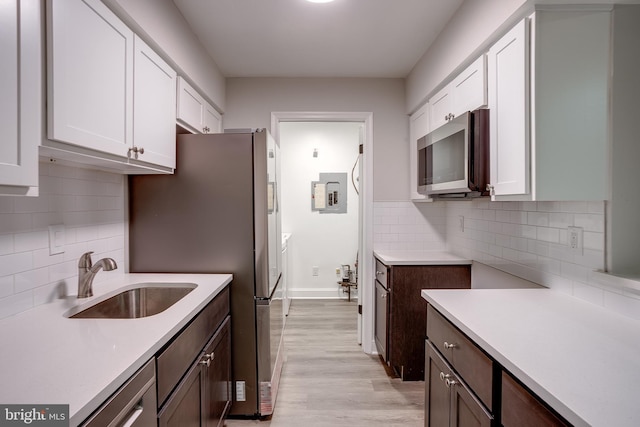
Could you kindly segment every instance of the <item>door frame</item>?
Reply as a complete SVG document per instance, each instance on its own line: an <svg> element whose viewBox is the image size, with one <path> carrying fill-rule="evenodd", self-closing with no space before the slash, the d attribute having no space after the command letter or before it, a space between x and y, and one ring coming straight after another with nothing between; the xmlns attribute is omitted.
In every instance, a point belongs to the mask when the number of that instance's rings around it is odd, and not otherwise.
<svg viewBox="0 0 640 427"><path fill-rule="evenodd" d="M304 112L297 111L293 112L271 112L271 132L274 138L279 142L281 122L354 122L363 124L363 152L362 156L363 176L360 182L360 192L361 204L359 226L362 232L358 243L359 259L358 271L359 303L362 307L361 320L362 324L360 342L365 353L370 354L374 353L375 346L373 330L373 296L375 291L372 287L373 261L373 201L373 112Z"/></svg>

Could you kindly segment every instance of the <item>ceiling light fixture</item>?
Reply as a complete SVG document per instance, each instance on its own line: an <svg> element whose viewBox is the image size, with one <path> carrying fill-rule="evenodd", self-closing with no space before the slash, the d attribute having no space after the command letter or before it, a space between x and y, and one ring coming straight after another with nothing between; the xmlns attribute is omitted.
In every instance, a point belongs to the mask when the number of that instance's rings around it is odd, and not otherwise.
<svg viewBox="0 0 640 427"><path fill-rule="evenodd" d="M333 1L335 0L306 0L313 3L328 3Z"/></svg>

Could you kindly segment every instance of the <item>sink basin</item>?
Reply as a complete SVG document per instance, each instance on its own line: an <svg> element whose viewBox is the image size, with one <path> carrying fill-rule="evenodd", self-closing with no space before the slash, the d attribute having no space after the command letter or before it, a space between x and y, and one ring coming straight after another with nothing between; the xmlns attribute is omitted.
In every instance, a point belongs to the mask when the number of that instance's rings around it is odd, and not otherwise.
<svg viewBox="0 0 640 427"><path fill-rule="evenodd" d="M175 284L157 283L145 283L131 286L127 289L117 291L106 295L98 302L93 301L88 305L77 306L65 313L65 317L74 318L130 319L147 317L163 312L181 299L198 286L194 284L184 283Z"/></svg>

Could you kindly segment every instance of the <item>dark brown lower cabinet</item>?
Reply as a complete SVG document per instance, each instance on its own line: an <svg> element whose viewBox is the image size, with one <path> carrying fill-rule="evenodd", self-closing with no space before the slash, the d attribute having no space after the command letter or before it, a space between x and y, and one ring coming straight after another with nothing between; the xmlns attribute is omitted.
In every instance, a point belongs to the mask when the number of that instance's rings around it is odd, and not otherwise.
<svg viewBox="0 0 640 427"><path fill-rule="evenodd" d="M425 354L424 343L426 335L426 302L421 296L421 289L468 289L471 285L471 265L386 265L376 258L375 338L378 351L389 366L404 380L413 381L425 379Z"/></svg>
<svg viewBox="0 0 640 427"><path fill-rule="evenodd" d="M444 359L440 355L427 340L425 356L426 363L425 402L425 427L491 427L492 417L468 387Z"/></svg>
<svg viewBox="0 0 640 427"><path fill-rule="evenodd" d="M463 426L486 427L563 427L571 425L518 381L500 364L431 305L427 307L427 336L425 358L425 427Z"/></svg>
<svg viewBox="0 0 640 427"><path fill-rule="evenodd" d="M539 426L552 427L568 426L571 425L562 420L552 411L545 406L541 401L522 386L508 373L503 371L502 374L502 425L505 427L541 427Z"/></svg>
<svg viewBox="0 0 640 427"><path fill-rule="evenodd" d="M186 427L195 426L218 427L222 426L231 403L231 374L230 351L230 317L227 318L212 338L168 399L158 415L160 427Z"/></svg>

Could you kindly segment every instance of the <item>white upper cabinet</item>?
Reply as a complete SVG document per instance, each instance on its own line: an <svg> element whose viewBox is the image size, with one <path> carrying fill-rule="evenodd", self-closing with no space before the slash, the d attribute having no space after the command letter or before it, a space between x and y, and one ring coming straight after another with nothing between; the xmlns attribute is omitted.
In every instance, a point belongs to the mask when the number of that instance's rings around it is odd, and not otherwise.
<svg viewBox="0 0 640 427"><path fill-rule="evenodd" d="M109 9L100 0L48 0L47 5L48 39L48 138L55 141L43 141L43 146L51 149L44 154L53 154L99 166L102 158L110 168L120 168L128 173L144 172L154 169L158 172L171 172L175 164L175 72L147 46ZM81 157L75 159L74 153Z"/></svg>
<svg viewBox="0 0 640 427"><path fill-rule="evenodd" d="M487 73L486 56L482 55L457 76L446 86L429 99L430 130L436 129L455 117L468 111L483 107L487 105Z"/></svg>
<svg viewBox="0 0 640 427"><path fill-rule="evenodd" d="M41 6L39 0L6 0L0 7L0 76L0 112L0 129L2 129L2 141L0 145L0 194L38 196L38 146L42 137L42 90L41 75L42 37Z"/></svg>
<svg viewBox="0 0 640 427"><path fill-rule="evenodd" d="M491 158L491 182L494 200L606 200L609 196L609 111L611 63L611 11L602 9L576 7L572 9L542 9L520 23L490 48L488 56Z"/></svg>
<svg viewBox="0 0 640 427"><path fill-rule="evenodd" d="M193 133L217 133L221 132L221 116L193 87L188 84L184 78L178 76L177 120L179 124Z"/></svg>
<svg viewBox="0 0 640 427"><path fill-rule="evenodd" d="M410 196L412 201L430 201L432 200L425 195L418 193L417 189L418 185L417 168L417 140L426 135L429 131L429 104L422 105L423 106L410 116L409 148L410 160Z"/></svg>
<svg viewBox="0 0 640 427"><path fill-rule="evenodd" d="M49 0L48 4L48 96L48 138L100 151L127 156L128 148L133 145L133 93L134 33L99 0L81 0L63 1Z"/></svg>
<svg viewBox="0 0 640 427"><path fill-rule="evenodd" d="M136 35L135 39L134 86L134 148L129 156L135 159L137 154L139 159L147 162L164 166L175 169L175 151L176 138L175 134L176 106L176 72ZM142 153L136 153L136 149L145 151Z"/></svg>
<svg viewBox="0 0 640 427"><path fill-rule="evenodd" d="M530 142L528 125L529 105L529 19L522 21L491 47L489 52L488 77L490 84L489 99L490 121L490 179L494 194L500 195L509 194L528 194L530 187L529 179L530 175L529 148Z"/></svg>

